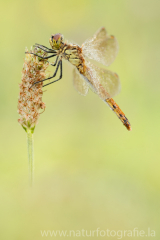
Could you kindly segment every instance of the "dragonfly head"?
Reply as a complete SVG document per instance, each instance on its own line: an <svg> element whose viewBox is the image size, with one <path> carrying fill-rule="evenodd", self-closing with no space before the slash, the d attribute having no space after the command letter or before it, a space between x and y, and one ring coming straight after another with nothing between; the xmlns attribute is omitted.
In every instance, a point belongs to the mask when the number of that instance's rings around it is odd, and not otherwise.
<svg viewBox="0 0 160 240"><path fill-rule="evenodd" d="M52 49L57 50L58 50L63 42L63 35L59 33L58 34L54 34L50 36L52 37L49 39L50 46L51 44Z"/></svg>

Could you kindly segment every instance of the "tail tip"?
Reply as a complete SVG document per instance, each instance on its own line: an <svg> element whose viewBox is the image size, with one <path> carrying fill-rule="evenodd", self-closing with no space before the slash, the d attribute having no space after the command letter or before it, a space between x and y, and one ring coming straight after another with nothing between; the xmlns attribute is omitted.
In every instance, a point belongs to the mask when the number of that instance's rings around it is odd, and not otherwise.
<svg viewBox="0 0 160 240"><path fill-rule="evenodd" d="M130 125L128 128L129 131L132 131L132 129Z"/></svg>
<svg viewBox="0 0 160 240"><path fill-rule="evenodd" d="M128 131L131 131L132 129L130 124L124 124Z"/></svg>

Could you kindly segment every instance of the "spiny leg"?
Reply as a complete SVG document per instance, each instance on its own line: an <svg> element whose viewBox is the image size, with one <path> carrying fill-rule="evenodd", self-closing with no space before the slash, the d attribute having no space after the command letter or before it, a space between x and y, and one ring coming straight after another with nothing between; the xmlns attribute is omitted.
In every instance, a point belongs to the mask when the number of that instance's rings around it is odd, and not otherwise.
<svg viewBox="0 0 160 240"><path fill-rule="evenodd" d="M35 45L43 47L49 50L54 50L52 49L51 49L43 45L36 43L35 44Z"/></svg>
<svg viewBox="0 0 160 240"><path fill-rule="evenodd" d="M34 53L24 52L27 54L32 54L39 57L43 59L47 59L53 57L58 55L56 54L55 54L45 57L43 57Z"/></svg>
<svg viewBox="0 0 160 240"><path fill-rule="evenodd" d="M58 71L58 70L60 66L60 71L62 71L62 60L59 60L58 64L57 65L56 69L53 75L53 76L50 77L46 79L39 81L40 82L41 82L51 79L55 77ZM60 73L61 75L61 72ZM37 81L37 83L38 83L38 82ZM47 83L47 85L48 85L48 84Z"/></svg>
<svg viewBox="0 0 160 240"><path fill-rule="evenodd" d="M40 49L47 53L57 53L55 50L51 49L47 50L45 49L40 45L34 45L35 48L39 48Z"/></svg>
<svg viewBox="0 0 160 240"><path fill-rule="evenodd" d="M58 60L58 56L55 54L56 55L52 55L48 57L43 57L33 53L24 52L27 54L32 54L39 57L43 59L47 59L52 57L57 56L55 63L53 64L48 61L46 62L49 62L51 66L56 66ZM50 51L45 51L48 52ZM42 50L43 50L43 49L42 48Z"/></svg>
<svg viewBox="0 0 160 240"><path fill-rule="evenodd" d="M60 68L60 75L59 79L53 81L43 86L44 87L58 81L61 79L62 79L62 60L60 60L58 64L59 64ZM49 78L47 78L49 79L53 78L51 77ZM57 70L58 72L58 69ZM46 79L46 80L47 80L47 79Z"/></svg>
<svg viewBox="0 0 160 240"><path fill-rule="evenodd" d="M34 85L39 83L42 82L43 82L50 79L55 77L56 75L61 62L63 61L61 60L60 60L57 65L56 69L52 77L47 78L40 81L35 82L30 88ZM47 83L47 85L48 85L48 84Z"/></svg>

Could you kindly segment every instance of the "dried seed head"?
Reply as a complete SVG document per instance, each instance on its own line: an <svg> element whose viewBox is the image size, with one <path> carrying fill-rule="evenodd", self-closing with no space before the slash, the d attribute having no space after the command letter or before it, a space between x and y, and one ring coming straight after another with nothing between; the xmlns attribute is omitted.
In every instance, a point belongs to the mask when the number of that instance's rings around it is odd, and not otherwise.
<svg viewBox="0 0 160 240"><path fill-rule="evenodd" d="M46 60L41 59L41 58L29 53L27 54L26 55L25 60L23 66L21 83L19 84L20 88L20 90L18 102L18 112L20 116L19 120L18 121L26 131L28 129L34 131L35 126L38 122L39 115L42 110L45 110L45 105L42 101L43 90L42 92L43 81L34 85L33 84L46 78L46 74L45 72L49 64ZM32 53L37 54L41 56L47 56L47 54L41 50L36 48L32 51ZM26 52L28 52L28 49L26 49Z"/></svg>

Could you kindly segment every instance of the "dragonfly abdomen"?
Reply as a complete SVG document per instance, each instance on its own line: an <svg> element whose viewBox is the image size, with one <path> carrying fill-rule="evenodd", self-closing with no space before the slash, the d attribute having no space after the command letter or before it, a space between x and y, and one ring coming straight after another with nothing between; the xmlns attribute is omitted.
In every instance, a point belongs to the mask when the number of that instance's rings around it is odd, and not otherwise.
<svg viewBox="0 0 160 240"><path fill-rule="evenodd" d="M131 126L128 120L125 115L120 108L112 98L108 98L104 100L115 113L124 125L130 132L131 130Z"/></svg>

